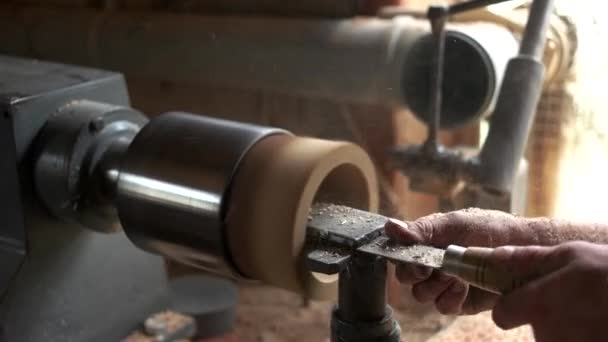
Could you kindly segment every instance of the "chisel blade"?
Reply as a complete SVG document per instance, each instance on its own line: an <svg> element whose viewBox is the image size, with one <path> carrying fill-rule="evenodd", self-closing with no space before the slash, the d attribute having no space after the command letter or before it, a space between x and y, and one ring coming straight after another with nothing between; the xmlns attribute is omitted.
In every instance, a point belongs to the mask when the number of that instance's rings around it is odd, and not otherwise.
<svg viewBox="0 0 608 342"><path fill-rule="evenodd" d="M383 257L392 261L402 263L406 263L424 266L438 269L442 266L445 250L433 247L422 245L403 246L395 243L388 238L383 236L378 238L373 241L358 248L358 251Z"/></svg>

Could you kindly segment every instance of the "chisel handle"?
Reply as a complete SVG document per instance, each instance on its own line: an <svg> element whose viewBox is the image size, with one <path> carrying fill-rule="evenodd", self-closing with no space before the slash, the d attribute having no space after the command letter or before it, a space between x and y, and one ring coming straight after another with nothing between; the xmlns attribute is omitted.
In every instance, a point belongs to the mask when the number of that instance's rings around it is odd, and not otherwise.
<svg viewBox="0 0 608 342"><path fill-rule="evenodd" d="M510 292L531 280L531 277L521 277L500 269L489 261L494 248L470 247L464 247L452 245L446 249L441 270L446 273L456 277L474 286L496 294L504 294Z"/></svg>

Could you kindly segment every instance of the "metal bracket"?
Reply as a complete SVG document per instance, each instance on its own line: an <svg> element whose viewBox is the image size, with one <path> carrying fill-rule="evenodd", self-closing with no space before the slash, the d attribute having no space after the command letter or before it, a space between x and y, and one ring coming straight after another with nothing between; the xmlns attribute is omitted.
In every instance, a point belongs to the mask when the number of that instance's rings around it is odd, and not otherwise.
<svg viewBox="0 0 608 342"><path fill-rule="evenodd" d="M383 228L387 218L383 216L344 206L320 203L313 206L307 228L307 236L308 252L306 260L308 268L312 271L325 274L336 274L343 270L349 261L352 254L361 246L369 243L383 233Z"/></svg>

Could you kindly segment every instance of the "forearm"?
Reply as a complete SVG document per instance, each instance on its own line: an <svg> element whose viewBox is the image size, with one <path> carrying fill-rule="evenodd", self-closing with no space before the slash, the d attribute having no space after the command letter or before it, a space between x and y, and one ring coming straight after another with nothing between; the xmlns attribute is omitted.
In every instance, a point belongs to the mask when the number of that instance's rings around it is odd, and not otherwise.
<svg viewBox="0 0 608 342"><path fill-rule="evenodd" d="M608 244L608 224L581 222L544 218L529 218L517 216L498 211L475 209L466 209L439 216L430 224L427 219L426 226L433 226L432 232L435 239L433 243L441 245L455 242L471 246L475 245L493 247L508 245L518 245L522 246L531 245L551 246L570 241L585 241L593 243ZM424 226L423 221L419 225Z"/></svg>
<svg viewBox="0 0 608 342"><path fill-rule="evenodd" d="M451 244L459 244L463 246L476 246L495 247L508 245L523 246L535 245L548 246L556 245L569 241L585 241L593 243L608 244L608 224L586 223L544 218L528 218L512 215L501 211L471 208L440 214L435 214L420 218L414 221L407 222L405 228L395 230L391 236L403 243L422 243L442 247L446 247Z"/></svg>
<svg viewBox="0 0 608 342"><path fill-rule="evenodd" d="M562 220L543 218L527 218L522 220L526 229L534 232L535 239L538 245L554 245L570 241L575 241L579 240L603 244L608 244L608 224L590 223L582 223Z"/></svg>

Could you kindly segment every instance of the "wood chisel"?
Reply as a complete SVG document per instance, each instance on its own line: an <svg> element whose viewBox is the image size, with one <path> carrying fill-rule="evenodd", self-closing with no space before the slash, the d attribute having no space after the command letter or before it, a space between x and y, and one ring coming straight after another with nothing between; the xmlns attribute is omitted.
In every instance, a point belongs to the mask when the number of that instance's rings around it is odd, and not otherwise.
<svg viewBox="0 0 608 342"><path fill-rule="evenodd" d="M494 249L478 247L463 247L455 245L451 245L444 249L421 245L404 246L396 244L387 237L382 236L369 243L359 247L358 251L383 257L395 262L413 264L433 268L458 278L476 287L498 294L507 293L523 285L526 280L492 266L488 261Z"/></svg>
<svg viewBox="0 0 608 342"><path fill-rule="evenodd" d="M445 249L422 245L403 246L394 242L384 235L383 228L388 218L384 216L359 210L345 206L328 203L316 203L311 209L307 229L308 241L317 241L308 258L316 261L315 265L318 270L320 264L326 266L327 273L333 272L355 251L380 256L397 263L408 263L433 268L456 277L472 285L497 294L509 292L522 285L525 281L488 263L488 259L492 252L492 248L449 246ZM327 247L327 243L338 248Z"/></svg>

